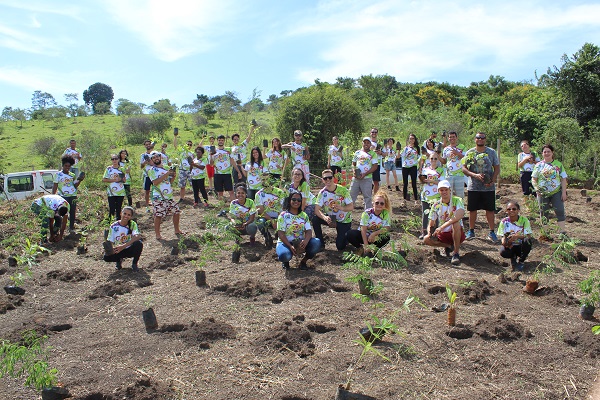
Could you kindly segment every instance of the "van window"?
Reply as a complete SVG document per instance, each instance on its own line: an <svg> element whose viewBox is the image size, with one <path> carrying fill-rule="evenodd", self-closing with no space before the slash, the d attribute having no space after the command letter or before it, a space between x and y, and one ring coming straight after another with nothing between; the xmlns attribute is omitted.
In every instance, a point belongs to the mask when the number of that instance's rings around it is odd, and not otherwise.
<svg viewBox="0 0 600 400"><path fill-rule="evenodd" d="M14 176L8 177L8 192L11 193L19 192L32 191L33 189L33 175L20 175L18 176Z"/></svg>
<svg viewBox="0 0 600 400"><path fill-rule="evenodd" d="M54 177L52 173L43 173L42 175L43 185L46 190L51 190L53 189L53 185Z"/></svg>

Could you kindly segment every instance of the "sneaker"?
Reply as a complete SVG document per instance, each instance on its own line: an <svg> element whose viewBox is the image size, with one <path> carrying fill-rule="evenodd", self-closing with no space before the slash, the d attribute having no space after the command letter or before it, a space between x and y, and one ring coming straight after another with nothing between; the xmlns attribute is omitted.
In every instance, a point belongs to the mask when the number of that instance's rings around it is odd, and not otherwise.
<svg viewBox="0 0 600 400"><path fill-rule="evenodd" d="M471 240L475 238L475 234L474 230L470 229L469 229L466 234L466 240Z"/></svg>
<svg viewBox="0 0 600 400"><path fill-rule="evenodd" d="M423 240L425 236L426 235L422 233L418 238L419 240Z"/></svg>
<svg viewBox="0 0 600 400"><path fill-rule="evenodd" d="M391 190L391 186L387 185L389 186L387 187L390 192Z"/></svg>
<svg viewBox="0 0 600 400"><path fill-rule="evenodd" d="M307 270L308 268L306 262L301 262L299 268L301 270Z"/></svg>
<svg viewBox="0 0 600 400"><path fill-rule="evenodd" d="M193 208L197 208L198 207L198 203L193 203Z"/></svg>
<svg viewBox="0 0 600 400"><path fill-rule="evenodd" d="M460 265L460 258L458 253L456 253L452 256L451 263L453 265Z"/></svg>
<svg viewBox="0 0 600 400"><path fill-rule="evenodd" d="M511 258L510 262L512 269L512 270L516 270L517 266L518 262L517 264L517 259L515 258Z"/></svg>
<svg viewBox="0 0 600 400"><path fill-rule="evenodd" d="M397 189L395 190L399 192L400 190L399 186L394 187Z"/></svg>
<svg viewBox="0 0 600 400"><path fill-rule="evenodd" d="M453 250L453 246L449 246L451 247L445 247L444 249L446 257L451 258L452 258L452 254L454 249Z"/></svg>
<svg viewBox="0 0 600 400"><path fill-rule="evenodd" d="M137 263L133 263L132 266L132 270L133 272L137 272L139 271L139 267L138 267Z"/></svg>
<svg viewBox="0 0 600 400"><path fill-rule="evenodd" d="M206 208L210 207L209 206L209 205L206 201L204 204L205 209Z"/></svg>
<svg viewBox="0 0 600 400"><path fill-rule="evenodd" d="M282 269L286 270L290 269L290 265L289 262L283 262L282 265Z"/></svg>
<svg viewBox="0 0 600 400"><path fill-rule="evenodd" d="M522 262L517 262L515 266L515 270L519 271L523 271L524 269L524 263Z"/></svg>
<svg viewBox="0 0 600 400"><path fill-rule="evenodd" d="M490 231L488 235L488 238L494 243L498 243L498 239L495 232L494 231Z"/></svg>
<svg viewBox="0 0 600 400"><path fill-rule="evenodd" d="M120 270L122 269L122 265L121 261L118 261L116 264L115 268L116 270Z"/></svg>

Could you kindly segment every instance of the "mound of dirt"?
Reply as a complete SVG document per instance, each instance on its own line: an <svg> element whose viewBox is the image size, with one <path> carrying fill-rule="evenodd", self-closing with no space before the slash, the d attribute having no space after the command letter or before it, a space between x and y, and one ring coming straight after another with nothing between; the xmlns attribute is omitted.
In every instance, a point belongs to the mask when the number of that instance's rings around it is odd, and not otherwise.
<svg viewBox="0 0 600 400"><path fill-rule="evenodd" d="M76 269L64 270L65 271L59 270L54 270L47 273L46 276L49 279L59 280L65 282L79 282L90 278L91 276L89 273L79 268L74 268Z"/></svg>
<svg viewBox="0 0 600 400"><path fill-rule="evenodd" d="M569 295L565 290L558 286L551 287L544 287L534 293L537 296L543 296L547 300L553 305L558 306L564 306L579 305L578 301L575 299L573 295Z"/></svg>
<svg viewBox="0 0 600 400"><path fill-rule="evenodd" d="M496 318L484 319L479 320L474 326L474 330L481 338L491 340L502 340L511 341L519 339L533 337L530 331L517 322L509 320L502 314Z"/></svg>
<svg viewBox="0 0 600 400"><path fill-rule="evenodd" d="M451 328L447 333L446 331L446 335L452 338L459 339L467 339L472 337L474 333L470 326L469 325L457 324L456 326L452 327Z"/></svg>
<svg viewBox="0 0 600 400"><path fill-rule="evenodd" d="M128 293L135 289L136 285L132 282L114 281L116 282L111 282L102 285L93 290L91 294L87 295L89 299L94 299L102 297L112 297L123 294Z"/></svg>
<svg viewBox="0 0 600 400"><path fill-rule="evenodd" d="M184 259L182 259L175 255L168 255L159 258L155 261L151 262L145 269L151 271L157 269L162 269L162 270L174 268L185 263Z"/></svg>
<svg viewBox="0 0 600 400"><path fill-rule="evenodd" d="M584 332L580 332L573 330L569 331L564 334L564 342L571 346L575 347L590 357L593 358L600 356L600 342L597 336L592 333L590 328L587 325Z"/></svg>
<svg viewBox="0 0 600 400"><path fill-rule="evenodd" d="M10 341L14 343L23 343L23 336L25 332L34 331L38 337L54 333L67 331L71 329L72 325L68 323L47 322L43 319L41 320L31 321L24 323L18 328L2 336L2 338Z"/></svg>
<svg viewBox="0 0 600 400"><path fill-rule="evenodd" d="M332 284L322 277L314 276L310 276L308 277L303 277L291 282L272 298L272 302L277 304L282 302L285 299L291 299L302 296L307 296L318 293L324 293L330 290L337 292L346 292L351 290L344 286Z"/></svg>
<svg viewBox="0 0 600 400"><path fill-rule="evenodd" d="M303 324L303 320L296 319L296 321L287 321L277 326L272 327L258 342L257 344L262 347L277 349L283 352L289 350L295 352L299 357L304 358L314 354L315 348L311 334L307 327Z"/></svg>
<svg viewBox="0 0 600 400"><path fill-rule="evenodd" d="M24 300L22 296L18 295L9 295L2 292L0 295L0 314L5 314L9 310L13 310L22 304Z"/></svg>
<svg viewBox="0 0 600 400"><path fill-rule="evenodd" d="M104 394L99 392L95 392L87 395L84 397L79 397L74 400L118 400L122 399L135 400L167 400L176 399L177 396L173 389L167 384L149 379L140 379L134 384L132 384L125 388L120 388L115 391L114 394Z"/></svg>
<svg viewBox="0 0 600 400"><path fill-rule="evenodd" d="M51 243L45 246L46 247L52 251L65 251L72 250L78 246L78 240L72 240L71 241L69 237L67 237L59 242Z"/></svg>
<svg viewBox="0 0 600 400"><path fill-rule="evenodd" d="M215 291L224 292L230 297L253 298L265 294L271 293L274 290L271 286L253 279L248 279L244 281L238 281L231 284L224 284L218 285L213 288Z"/></svg>
<svg viewBox="0 0 600 400"><path fill-rule="evenodd" d="M471 266L477 269L490 269L490 266L502 266L502 262L494 258L490 257L483 253L477 250L476 250L465 253L461 258L461 262L466 265Z"/></svg>
<svg viewBox="0 0 600 400"><path fill-rule="evenodd" d="M476 280L471 284L465 285L461 285L457 290L457 294L459 299L464 302L473 303L478 303L482 301L487 299L488 296L494 294L493 288L486 280L482 279L483 280Z"/></svg>
<svg viewBox="0 0 600 400"><path fill-rule="evenodd" d="M185 329L181 331L180 336L182 340L191 345L199 345L204 348L208 348L207 342L223 339L235 338L236 335L235 328L229 324L217 321L213 318L207 318L199 322L193 322Z"/></svg>

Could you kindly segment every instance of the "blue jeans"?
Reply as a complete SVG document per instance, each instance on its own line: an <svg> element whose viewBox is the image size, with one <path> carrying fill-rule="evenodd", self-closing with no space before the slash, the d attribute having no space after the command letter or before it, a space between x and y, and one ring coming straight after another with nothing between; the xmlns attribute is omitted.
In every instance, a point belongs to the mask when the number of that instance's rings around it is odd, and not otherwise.
<svg viewBox="0 0 600 400"><path fill-rule="evenodd" d="M278 242L276 246L276 253L280 262L288 262L292 259L293 255L292 251L281 242ZM317 253L321 247L321 241L316 238L311 238L308 243L306 247L306 259L312 259Z"/></svg>

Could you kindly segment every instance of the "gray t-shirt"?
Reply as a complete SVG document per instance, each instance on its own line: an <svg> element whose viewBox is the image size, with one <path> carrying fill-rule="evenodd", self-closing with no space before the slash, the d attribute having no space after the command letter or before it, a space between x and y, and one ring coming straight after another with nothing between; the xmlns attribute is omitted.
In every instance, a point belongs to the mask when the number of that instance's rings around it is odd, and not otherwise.
<svg viewBox="0 0 600 400"><path fill-rule="evenodd" d="M484 182L470 177L468 179L467 191L495 191L495 184L487 186L484 184L492 181L494 170L494 166L499 165L499 160L496 151L488 147L486 147L484 152L478 152L476 148L472 148L465 153L465 156L462 160L469 171L478 174L484 173Z"/></svg>

